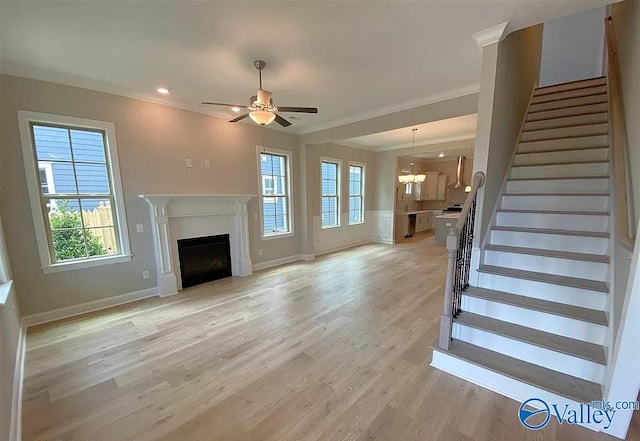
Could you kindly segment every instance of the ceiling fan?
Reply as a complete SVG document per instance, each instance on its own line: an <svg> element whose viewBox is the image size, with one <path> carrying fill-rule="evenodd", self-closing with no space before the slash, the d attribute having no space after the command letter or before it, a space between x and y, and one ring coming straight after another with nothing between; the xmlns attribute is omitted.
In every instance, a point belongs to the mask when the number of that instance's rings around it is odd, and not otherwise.
<svg viewBox="0 0 640 441"><path fill-rule="evenodd" d="M205 105L213 105L230 107L236 111L245 108L250 111L229 121L230 122L237 122L249 117L256 123L263 126L267 125L275 120L279 124L284 127L290 126L291 122L282 117L279 113L312 113L317 114L319 110L315 107L310 107L274 106L271 92L267 91L262 88L262 71L266 66L266 62L261 60L255 60L254 65L259 73L259 88L256 95L251 97L249 106L234 104L211 102L201 102Z"/></svg>

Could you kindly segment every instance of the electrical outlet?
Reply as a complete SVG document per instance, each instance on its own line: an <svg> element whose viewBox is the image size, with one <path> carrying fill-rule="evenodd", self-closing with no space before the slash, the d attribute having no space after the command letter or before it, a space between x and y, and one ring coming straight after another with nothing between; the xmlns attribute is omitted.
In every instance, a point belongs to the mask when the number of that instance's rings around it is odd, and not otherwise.
<svg viewBox="0 0 640 441"><path fill-rule="evenodd" d="M138 233L142 233L144 231L143 224L136 224L136 230Z"/></svg>
<svg viewBox="0 0 640 441"><path fill-rule="evenodd" d="M204 164L205 166L205 168L210 168L210 160L205 160Z"/></svg>
<svg viewBox="0 0 640 441"><path fill-rule="evenodd" d="M150 275L148 270L144 270L142 274L143 274L143 279L149 279Z"/></svg>
<svg viewBox="0 0 640 441"><path fill-rule="evenodd" d="M186 166L187 168L191 168L192 166L192 160L190 159L186 159Z"/></svg>
<svg viewBox="0 0 640 441"><path fill-rule="evenodd" d="M261 249L258 250L258 255L261 256L262 256L263 252L263 250Z"/></svg>

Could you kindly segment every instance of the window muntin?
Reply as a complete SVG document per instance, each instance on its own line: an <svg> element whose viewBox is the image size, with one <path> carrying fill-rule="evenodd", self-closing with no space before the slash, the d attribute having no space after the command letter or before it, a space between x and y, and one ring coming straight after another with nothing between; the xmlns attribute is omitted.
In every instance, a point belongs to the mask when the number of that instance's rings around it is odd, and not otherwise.
<svg viewBox="0 0 640 441"><path fill-rule="evenodd" d="M339 181L340 166L338 162L323 160L321 162L321 228L328 228L335 227L340 225L340 208L339 204L340 180Z"/></svg>
<svg viewBox="0 0 640 441"><path fill-rule="evenodd" d="M289 155L283 154L268 151L264 151L259 153L262 215L262 229L264 237L281 235L291 233L290 198L289 165Z"/></svg>
<svg viewBox="0 0 640 441"><path fill-rule="evenodd" d="M107 152L106 132L96 129L44 124L31 122L30 127L37 170L38 186L45 227L48 238L51 264L122 254L122 247L116 219L116 205Z"/></svg>
<svg viewBox="0 0 640 441"><path fill-rule="evenodd" d="M349 225L359 224L364 222L364 193L365 171L364 166L349 164Z"/></svg>

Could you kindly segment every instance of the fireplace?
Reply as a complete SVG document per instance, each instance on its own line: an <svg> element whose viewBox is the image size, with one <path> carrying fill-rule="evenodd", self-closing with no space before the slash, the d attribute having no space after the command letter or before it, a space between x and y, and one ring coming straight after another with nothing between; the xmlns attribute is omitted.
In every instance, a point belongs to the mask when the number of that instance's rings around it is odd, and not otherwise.
<svg viewBox="0 0 640 441"><path fill-rule="evenodd" d="M227 277L232 276L230 245L230 239L229 234L222 234L213 236L191 238L178 240L178 252L182 286L184 288Z"/></svg>

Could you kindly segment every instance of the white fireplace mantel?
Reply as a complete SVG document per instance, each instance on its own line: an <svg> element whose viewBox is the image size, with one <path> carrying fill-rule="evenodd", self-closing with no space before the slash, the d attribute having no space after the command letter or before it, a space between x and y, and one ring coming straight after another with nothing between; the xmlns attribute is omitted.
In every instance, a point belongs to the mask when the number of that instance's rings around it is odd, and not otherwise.
<svg viewBox="0 0 640 441"><path fill-rule="evenodd" d="M137 197L145 200L150 207L157 271L159 296L167 296L177 293L179 284L176 272L180 270L177 258L177 240L207 234L229 234L232 260L232 275L244 276L252 274L252 264L249 253L249 244L247 202L256 195L242 194L142 194ZM173 228L170 227L170 218L175 218Z"/></svg>

